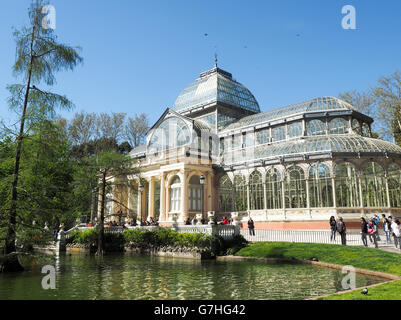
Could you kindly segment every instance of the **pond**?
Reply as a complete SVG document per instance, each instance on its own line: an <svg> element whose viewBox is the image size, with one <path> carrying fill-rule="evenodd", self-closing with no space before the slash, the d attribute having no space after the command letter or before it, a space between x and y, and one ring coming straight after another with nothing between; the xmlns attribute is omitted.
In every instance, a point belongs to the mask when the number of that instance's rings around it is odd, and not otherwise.
<svg viewBox="0 0 401 320"><path fill-rule="evenodd" d="M95 299L139 299L143 300L158 299L183 299L187 300L208 299L236 300L235 299L258 300L302 299L342 291L341 282L343 276L341 271L307 265L287 264L267 264L262 262L198 260L118 254L108 255L101 258L83 255L67 254L50 261L32 260L23 262L29 268L22 273L10 274L0 274L0 299L57 299L61 300L70 299L90 300ZM42 265L51 264L56 267L56 289L44 290L41 285L42 279L45 275L41 273ZM385 280L358 274L356 278L357 287L378 283Z"/></svg>

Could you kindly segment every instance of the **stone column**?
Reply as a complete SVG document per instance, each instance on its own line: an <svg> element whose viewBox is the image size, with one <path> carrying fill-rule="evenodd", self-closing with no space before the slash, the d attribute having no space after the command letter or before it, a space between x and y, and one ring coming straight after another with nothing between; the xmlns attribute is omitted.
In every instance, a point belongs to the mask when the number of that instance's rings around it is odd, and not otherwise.
<svg viewBox="0 0 401 320"><path fill-rule="evenodd" d="M360 202L360 206L362 209L362 214L364 215L365 213L363 200L362 185L362 181L361 174L358 174L359 193ZM370 199L366 200L369 201L369 200Z"/></svg>
<svg viewBox="0 0 401 320"><path fill-rule="evenodd" d="M283 209L284 219L286 219L286 203L285 198L286 200L285 195L285 179L284 177L281 181L282 195L282 205Z"/></svg>
<svg viewBox="0 0 401 320"><path fill-rule="evenodd" d="M182 170L181 173L180 177L181 181L181 213L178 221L180 222L184 222L189 216L188 207L188 185L187 178L188 174L187 174L186 170Z"/></svg>
<svg viewBox="0 0 401 320"><path fill-rule="evenodd" d="M150 217L154 217L154 179L155 178L151 177L148 184L149 188L148 199L148 220Z"/></svg>
<svg viewBox="0 0 401 320"><path fill-rule="evenodd" d="M129 221L132 217L132 213L131 196L131 191L132 191L130 186L128 186L127 189L127 218Z"/></svg>
<svg viewBox="0 0 401 320"><path fill-rule="evenodd" d="M333 203L333 207L335 208L337 207L336 196L336 192L335 177L333 176L331 177L332 185L332 191Z"/></svg>
<svg viewBox="0 0 401 320"><path fill-rule="evenodd" d="M165 176L164 172L161 172L160 179L160 216L159 220L162 221L166 221L166 203L165 196L166 192L165 181Z"/></svg>
<svg viewBox="0 0 401 320"><path fill-rule="evenodd" d="M306 180L306 196L307 210L310 217L312 217L311 213L310 202L310 193L309 186L310 180L309 178L304 180Z"/></svg>
<svg viewBox="0 0 401 320"><path fill-rule="evenodd" d="M389 208L391 207L390 200L390 196L388 182L388 176L386 173L385 178L386 191L387 207Z"/></svg>
<svg viewBox="0 0 401 320"><path fill-rule="evenodd" d="M137 195L138 199L137 204L137 220L142 221L143 217L144 217L144 213L142 211L143 204L142 202L143 198L142 193L144 193L144 191L141 192L139 189L139 186L140 182L138 182L138 191Z"/></svg>
<svg viewBox="0 0 401 320"><path fill-rule="evenodd" d="M205 188L206 193L205 195L207 199L206 201L206 205L204 208L204 214L206 220L207 211L211 211L213 210L212 205L212 194L216 194L215 190L213 190L212 178L212 174L210 173L209 173L206 175L207 179L206 188Z"/></svg>

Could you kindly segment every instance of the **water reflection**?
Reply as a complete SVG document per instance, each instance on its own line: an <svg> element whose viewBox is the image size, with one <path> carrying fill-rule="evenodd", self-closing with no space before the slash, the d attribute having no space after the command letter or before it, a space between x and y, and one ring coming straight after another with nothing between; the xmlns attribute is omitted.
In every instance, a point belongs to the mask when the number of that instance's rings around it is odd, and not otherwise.
<svg viewBox="0 0 401 320"><path fill-rule="evenodd" d="M343 276L340 271L310 266L298 265L270 265L259 262L223 262L155 257L147 257L131 255L109 255L102 257L75 255L59 255L52 263L56 268L56 290L42 290L41 285L43 260L40 263L36 260L30 263L30 269L21 274L6 274L0 275L0 299L167 299L202 299L206 300L215 299L303 299L324 294L332 293L342 290L341 283ZM383 280L357 274L356 283L358 287L377 283Z"/></svg>

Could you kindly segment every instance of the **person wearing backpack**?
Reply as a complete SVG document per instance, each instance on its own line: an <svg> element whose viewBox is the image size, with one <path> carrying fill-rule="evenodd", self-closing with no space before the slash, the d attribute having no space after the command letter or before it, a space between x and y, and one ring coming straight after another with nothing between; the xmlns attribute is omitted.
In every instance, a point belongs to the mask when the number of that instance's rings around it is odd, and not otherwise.
<svg viewBox="0 0 401 320"><path fill-rule="evenodd" d="M336 225L337 232L339 232L341 239L342 245L346 245L346 226L344 222L342 217L340 217Z"/></svg>

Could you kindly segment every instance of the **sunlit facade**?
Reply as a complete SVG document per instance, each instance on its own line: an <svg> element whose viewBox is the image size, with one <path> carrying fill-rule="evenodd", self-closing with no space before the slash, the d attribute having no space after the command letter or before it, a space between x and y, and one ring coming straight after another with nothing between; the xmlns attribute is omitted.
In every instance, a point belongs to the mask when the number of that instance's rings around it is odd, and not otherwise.
<svg viewBox="0 0 401 320"><path fill-rule="evenodd" d="M208 211L214 211L217 216L229 216L235 211L244 222L251 215L256 222L256 227L308 229L327 229L327 221L331 215L342 216L347 221L356 222L361 215L382 214L401 215L401 148L395 144L370 137L373 119L359 112L352 105L333 97L322 97L261 113L257 100L249 90L234 79L231 74L216 67L203 73L179 95L173 107L166 110L160 118L148 132L146 144L133 150L130 155L136 159L141 171L143 191L127 190L128 208L127 215L145 218L154 217L162 223L172 223L174 216L181 223L201 213L205 219ZM201 175L205 177L204 186L199 183Z"/></svg>

